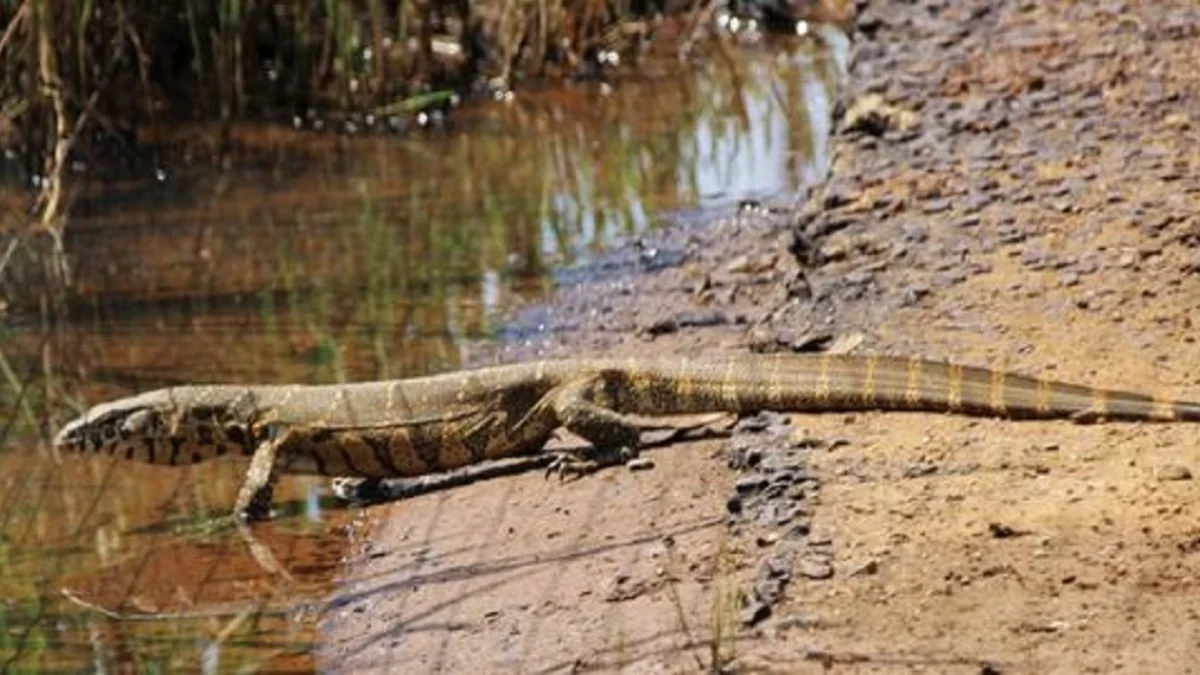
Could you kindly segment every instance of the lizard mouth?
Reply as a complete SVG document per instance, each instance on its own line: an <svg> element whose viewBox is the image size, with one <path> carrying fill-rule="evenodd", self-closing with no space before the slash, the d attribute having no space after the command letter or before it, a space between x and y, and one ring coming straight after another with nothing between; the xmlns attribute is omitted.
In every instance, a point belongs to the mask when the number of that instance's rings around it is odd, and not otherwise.
<svg viewBox="0 0 1200 675"><path fill-rule="evenodd" d="M55 436L53 442L56 447L72 450L79 450L86 446L87 437L83 430L86 421L84 417L79 417L70 421L62 427L60 429Z"/></svg>

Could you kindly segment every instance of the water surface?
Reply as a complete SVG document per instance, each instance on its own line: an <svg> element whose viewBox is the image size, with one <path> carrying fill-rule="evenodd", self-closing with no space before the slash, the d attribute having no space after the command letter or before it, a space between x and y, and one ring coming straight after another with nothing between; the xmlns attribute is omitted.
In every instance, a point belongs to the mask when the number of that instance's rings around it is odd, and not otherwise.
<svg viewBox="0 0 1200 675"><path fill-rule="evenodd" d="M63 310L50 311L42 279L47 267L31 256L15 255L1 280L11 303L0 327L0 373L10 426L0 458L0 591L0 660L25 667L104 670L124 664L141 669L308 668L314 621L348 547L346 527L354 513L323 499L322 481L286 477L278 491L282 517L255 530L291 578L266 573L234 531L208 524L231 507L245 465L235 459L187 468L148 467L106 458L55 457L38 437L87 404L169 384L216 381L321 383L411 376L456 368L501 327L513 308L545 298L552 270L584 260L613 241L655 228L661 214L682 209L716 210L740 199L794 193L822 178L829 166L829 117L837 68L821 41L802 40L731 49L695 68L656 63L612 86L587 83L518 95L513 101L463 105L447 128L407 134L349 136L264 125L235 127L224 151L215 129L181 129L158 137L158 155L83 176L64 243L72 281Z"/></svg>

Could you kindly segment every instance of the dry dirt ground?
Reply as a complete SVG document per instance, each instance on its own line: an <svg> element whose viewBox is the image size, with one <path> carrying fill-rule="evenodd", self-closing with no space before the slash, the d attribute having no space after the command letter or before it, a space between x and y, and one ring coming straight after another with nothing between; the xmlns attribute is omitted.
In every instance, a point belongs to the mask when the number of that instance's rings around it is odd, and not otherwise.
<svg viewBox="0 0 1200 675"><path fill-rule="evenodd" d="M652 452L652 471L615 469L563 485L535 474L503 478L372 509L377 522L323 624L322 667L343 672L663 672L1192 672L1200 665L1200 507L1193 473L1200 472L1200 424L1011 422L923 413L793 415L790 431L768 418L734 439L683 443ZM716 222L675 226L624 251L642 263L684 252L685 263L570 286L531 320L547 329L520 335L502 357L804 349L833 343L857 352L912 354L1090 383L1200 399L1200 67L1200 8L1187 1L1046 2L867 2L858 15L851 101L876 92L886 105L841 135L832 177L803 204L744 211ZM756 472L729 467L754 442L784 449L794 460L790 514L751 506Z"/></svg>

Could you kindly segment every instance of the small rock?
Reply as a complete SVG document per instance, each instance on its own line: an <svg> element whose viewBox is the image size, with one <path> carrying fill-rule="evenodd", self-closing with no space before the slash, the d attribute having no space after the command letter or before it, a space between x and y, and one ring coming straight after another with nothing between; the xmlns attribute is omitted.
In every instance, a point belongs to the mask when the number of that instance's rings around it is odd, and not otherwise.
<svg viewBox="0 0 1200 675"><path fill-rule="evenodd" d="M797 613L782 617L778 621L778 627L782 630L793 628L810 629L819 627L821 623L820 619L813 615Z"/></svg>
<svg viewBox="0 0 1200 675"><path fill-rule="evenodd" d="M935 199L926 201L922 208L923 212L930 215L935 214L942 213L949 210L951 206L949 200L941 199Z"/></svg>
<svg viewBox="0 0 1200 675"><path fill-rule="evenodd" d="M993 538L1000 539L1012 538L1019 535L1018 530L1008 525L994 522L988 524L988 529Z"/></svg>
<svg viewBox="0 0 1200 675"><path fill-rule="evenodd" d="M807 510L800 505L792 504L792 505L782 508L777 511L773 520L774 524L779 525L785 525L800 517L807 515Z"/></svg>
<svg viewBox="0 0 1200 675"><path fill-rule="evenodd" d="M1163 120L1163 126L1167 129L1173 131L1185 131L1191 128L1192 123L1189 117L1182 113L1173 113L1166 116Z"/></svg>
<svg viewBox="0 0 1200 675"><path fill-rule="evenodd" d="M729 468L739 470L756 467L762 462L763 454L761 448L746 448L736 448L730 456L728 464Z"/></svg>
<svg viewBox="0 0 1200 675"><path fill-rule="evenodd" d="M649 590L647 584L643 581L635 581L629 576L625 574L618 574L609 584L609 590L603 595L605 602L621 602L637 598Z"/></svg>
<svg viewBox="0 0 1200 675"><path fill-rule="evenodd" d="M767 603L759 601L753 601L741 612L741 621L743 625L748 627L753 626L769 618L771 614L771 608Z"/></svg>
<svg viewBox="0 0 1200 675"><path fill-rule="evenodd" d="M845 132L859 132L876 137L882 136L891 129L906 134L915 130L919 123L919 117L915 112L887 104L882 96L875 94L869 94L857 99L845 113L843 128Z"/></svg>
<svg viewBox="0 0 1200 675"><path fill-rule="evenodd" d="M1077 260L1075 266L1075 270L1081 275L1087 275L1095 273L1099 267L1098 257L1093 253L1086 253Z"/></svg>
<svg viewBox="0 0 1200 675"><path fill-rule="evenodd" d="M1020 260L1023 265L1032 270L1042 269L1046 264L1046 257L1044 252L1035 247L1028 247L1021 253Z"/></svg>
<svg viewBox="0 0 1200 675"><path fill-rule="evenodd" d="M789 540L798 540L807 537L811 532L812 528L811 521L805 520L799 522L793 523L788 529L785 534L785 538Z"/></svg>
<svg viewBox="0 0 1200 675"><path fill-rule="evenodd" d="M921 477L934 474L938 471L937 465L929 462L916 462L907 467L903 472L903 476L909 479Z"/></svg>
<svg viewBox="0 0 1200 675"><path fill-rule="evenodd" d="M1184 481L1193 479L1193 475L1189 468L1181 465L1166 465L1159 468L1156 474L1157 479L1164 482L1171 481Z"/></svg>
<svg viewBox="0 0 1200 675"><path fill-rule="evenodd" d="M768 416L761 414L751 416L742 418L735 424L735 431L740 432L748 432L752 433L765 431L770 425L772 420Z"/></svg>
<svg viewBox="0 0 1200 675"><path fill-rule="evenodd" d="M768 558L764 561L760 570L760 574L764 574L770 578L774 578L787 579L791 578L794 565L790 556L783 554L776 554Z"/></svg>
<svg viewBox="0 0 1200 675"><path fill-rule="evenodd" d="M1023 242L1026 238L1026 234L1014 225L1003 225L997 229L998 238L1002 244L1013 244Z"/></svg>
<svg viewBox="0 0 1200 675"><path fill-rule="evenodd" d="M877 560L871 560L860 565L850 572L850 576L865 576L878 574L879 566Z"/></svg>
<svg viewBox="0 0 1200 675"><path fill-rule="evenodd" d="M929 285L919 282L915 282L903 290L901 298L901 305L906 307L915 305L924 297L930 293L931 289Z"/></svg>
<svg viewBox="0 0 1200 675"><path fill-rule="evenodd" d="M1161 255L1162 251L1162 246L1154 243L1148 243L1139 247L1136 254L1143 260Z"/></svg>
<svg viewBox="0 0 1200 675"><path fill-rule="evenodd" d="M825 194L823 201L823 206L825 210L832 210L848 204L852 201L849 197L840 191L832 189Z"/></svg>
<svg viewBox="0 0 1200 675"><path fill-rule="evenodd" d="M773 255L758 256L753 258L745 255L740 255L731 260L726 266L726 271L732 273L758 273L767 271L772 269L776 266L777 258Z"/></svg>
<svg viewBox="0 0 1200 675"><path fill-rule="evenodd" d="M756 473L744 475L736 481L735 488L737 493L743 495L758 491L766 487L769 482L768 477L762 474Z"/></svg>
<svg viewBox="0 0 1200 675"><path fill-rule="evenodd" d="M769 604L774 604L783 598L785 585L786 587L787 578L766 576L760 573L759 577L755 582L753 587L754 591L754 598L758 601Z"/></svg>
<svg viewBox="0 0 1200 675"><path fill-rule="evenodd" d="M656 466L654 462L650 457L637 457L626 462L626 465L630 471L640 471L652 469Z"/></svg>
<svg viewBox="0 0 1200 675"><path fill-rule="evenodd" d="M853 332L839 335L830 343L826 349L827 353L836 355L847 354L853 351L865 341L866 337L862 332Z"/></svg>
<svg viewBox="0 0 1200 675"><path fill-rule="evenodd" d="M641 331L644 335L657 336L671 334L679 331L680 326L677 320L673 317L666 317L657 320L643 327Z"/></svg>
<svg viewBox="0 0 1200 675"><path fill-rule="evenodd" d="M740 273L750 271L751 265L748 255L739 255L732 259L726 266L726 271L732 273Z"/></svg>
<svg viewBox="0 0 1200 675"><path fill-rule="evenodd" d="M807 558L799 562L796 572L799 576L813 580L826 580L832 578L834 571L832 565L827 562L822 561L811 558Z"/></svg>

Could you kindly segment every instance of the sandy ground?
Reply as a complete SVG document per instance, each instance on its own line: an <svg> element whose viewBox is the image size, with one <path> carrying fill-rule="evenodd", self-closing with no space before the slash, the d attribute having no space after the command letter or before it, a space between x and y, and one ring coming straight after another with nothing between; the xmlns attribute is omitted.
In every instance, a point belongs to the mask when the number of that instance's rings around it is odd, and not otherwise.
<svg viewBox="0 0 1200 675"><path fill-rule="evenodd" d="M638 473L619 468L564 485L536 474L499 479L372 509L377 521L323 625L322 667L343 672L776 672L1191 672L1200 669L1200 512L1191 475L1200 470L1200 425L1022 423L922 413L794 415L790 431L764 440L803 453L798 513L786 521L730 516L731 502L748 472L729 468L740 439L681 443L652 453L656 468ZM1200 179L1200 9L1185 1L1054 2L868 2L858 15L852 102L877 93L885 104L857 130L843 129L832 178L805 203L742 212L711 222L672 227L626 252L685 252L684 264L565 288L537 317L549 330L518 336L502 356L793 349L834 344L861 352L912 354L1102 385L1200 399ZM765 569L790 545L781 592L758 607Z"/></svg>

